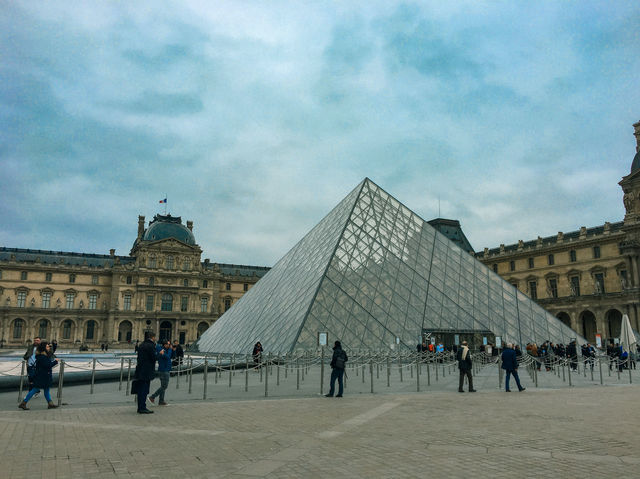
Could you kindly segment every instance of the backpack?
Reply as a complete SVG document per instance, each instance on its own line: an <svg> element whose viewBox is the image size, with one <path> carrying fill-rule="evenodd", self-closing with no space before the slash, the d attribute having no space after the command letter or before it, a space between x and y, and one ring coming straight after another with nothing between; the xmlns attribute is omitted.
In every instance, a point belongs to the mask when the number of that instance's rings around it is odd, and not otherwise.
<svg viewBox="0 0 640 479"><path fill-rule="evenodd" d="M346 355L344 351L340 350L337 355L334 364L335 368L340 369L344 369L346 364Z"/></svg>

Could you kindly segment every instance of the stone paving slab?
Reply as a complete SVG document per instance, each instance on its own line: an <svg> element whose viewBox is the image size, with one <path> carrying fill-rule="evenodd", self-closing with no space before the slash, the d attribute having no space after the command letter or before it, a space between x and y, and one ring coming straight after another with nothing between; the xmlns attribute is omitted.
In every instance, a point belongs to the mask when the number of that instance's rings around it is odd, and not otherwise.
<svg viewBox="0 0 640 479"><path fill-rule="evenodd" d="M362 388L361 377L350 377L344 398L320 398L318 383L301 394L294 385L283 386L277 398L242 399L243 388L226 396L214 388L211 400L190 398L184 389L169 390L170 406L153 406L154 415L136 415L132 396L125 397L115 384L100 384L93 403L81 402L88 392L88 385L65 388L64 396L73 405L46 411L43 398L35 398L30 412L16 409L17 393L0 393L0 478L58 477L63 478L112 477L277 478L351 477L386 478L430 476L467 477L510 477L514 475L566 477L637 477L640 466L640 421L638 414L640 386L623 384L613 387L587 384L569 389L549 375L544 378L559 387L534 388L528 376L521 373L527 389L524 393L506 393L498 389L497 373L491 365L476 375L477 394L457 393L457 375L451 374L421 393L410 391L416 383L400 384L398 388L370 395L367 382ZM312 370L305 381L313 382Z"/></svg>

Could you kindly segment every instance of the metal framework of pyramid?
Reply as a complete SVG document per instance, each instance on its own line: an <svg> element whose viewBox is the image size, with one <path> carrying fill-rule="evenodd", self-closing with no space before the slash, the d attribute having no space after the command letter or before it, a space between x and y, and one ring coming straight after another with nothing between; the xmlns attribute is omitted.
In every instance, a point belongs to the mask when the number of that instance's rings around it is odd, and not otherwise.
<svg viewBox="0 0 640 479"><path fill-rule="evenodd" d="M247 354L258 340L266 352L283 353L316 348L318 332L327 332L329 341L340 340L350 349L386 350L401 348L414 348L424 330L490 331L506 342L518 343L551 341L565 343L574 338L583 339L575 332L447 238L366 177L356 188L352 191L269 271L265 276L199 338L193 348L202 352Z"/></svg>

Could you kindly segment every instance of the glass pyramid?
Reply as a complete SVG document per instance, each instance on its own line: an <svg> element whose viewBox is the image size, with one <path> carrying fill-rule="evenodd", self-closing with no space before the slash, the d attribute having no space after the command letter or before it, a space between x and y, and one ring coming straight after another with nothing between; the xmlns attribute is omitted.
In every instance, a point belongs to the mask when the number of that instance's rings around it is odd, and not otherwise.
<svg viewBox="0 0 640 479"><path fill-rule="evenodd" d="M423 330L472 331L490 331L505 342L524 343L549 341L567 343L573 338L582 339L575 332L455 244L370 180L366 178L296 245L248 292L198 339L193 348L203 352L248 354L259 340L266 352L286 353L301 349L316 349L318 332L326 332L331 342L337 339L350 349L387 350L400 348L414 350Z"/></svg>

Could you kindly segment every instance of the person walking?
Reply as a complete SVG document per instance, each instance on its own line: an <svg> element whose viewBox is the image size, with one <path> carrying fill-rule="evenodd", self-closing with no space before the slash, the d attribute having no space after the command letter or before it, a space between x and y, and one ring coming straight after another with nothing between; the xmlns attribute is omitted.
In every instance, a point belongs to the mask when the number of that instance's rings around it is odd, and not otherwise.
<svg viewBox="0 0 640 479"><path fill-rule="evenodd" d="M42 390L44 390L44 396L48 404L48 410L59 407L53 403L50 393L50 388L53 381L52 376L52 368L59 362L50 356L51 345L45 341L41 341L36 349L35 358L35 371L33 385L31 389L25 397L18 407L24 410L29 410L27 404L31 398Z"/></svg>
<svg viewBox="0 0 640 479"><path fill-rule="evenodd" d="M173 353L174 362L177 366L181 365L184 359L184 352L183 348L179 342L178 340L174 340L173 347Z"/></svg>
<svg viewBox="0 0 640 479"><path fill-rule="evenodd" d="M160 386L148 399L153 403L155 403L155 398L159 396L159 405L161 406L168 405L165 401L165 393L168 387L172 365L173 350L169 340L164 340L162 345L157 350L156 356L158 364L157 372L157 376L160 380Z"/></svg>
<svg viewBox="0 0 640 479"><path fill-rule="evenodd" d="M35 337L32 344L28 347L23 357L24 360L27 361L27 375L30 391L33 387L33 383L35 375L36 352L38 347L41 342L41 337Z"/></svg>
<svg viewBox="0 0 640 479"><path fill-rule="evenodd" d="M463 385L464 387L464 378L467 377L469 386L468 387L468 392L477 392L473 387L472 366L471 354L469 350L467 341L463 341L461 346L456 355L457 360L460 373L459 382L459 387L458 391L461 393L464 392Z"/></svg>
<svg viewBox="0 0 640 479"><path fill-rule="evenodd" d="M262 357L263 348L260 342L258 340L254 346L252 353L253 360L256 366L256 369L259 369L261 367Z"/></svg>
<svg viewBox="0 0 640 479"><path fill-rule="evenodd" d="M335 390L335 382L338 381L338 393L335 397L342 397L344 391L343 380L346 364L348 360L347 354L342 348L340 341L335 341L333 349L333 356L330 365L332 369L330 381L330 392L324 396L327 397L333 397Z"/></svg>
<svg viewBox="0 0 640 479"><path fill-rule="evenodd" d="M146 403L147 396L149 392L150 383L155 375L156 352L155 343L155 333L149 332L138 350L136 369L135 368L134 379L136 381L135 392L137 395L137 412L140 414L151 414L154 412L147 408Z"/></svg>
<svg viewBox="0 0 640 479"><path fill-rule="evenodd" d="M524 391L526 388L522 387L520 381L519 376L517 371L518 367L516 352L513 348L513 344L509 343L502 353L501 360L502 358L502 369L506 370L505 387L505 391L510 392L509 384L510 382L510 377L512 374L516 382L518 388L520 392Z"/></svg>

